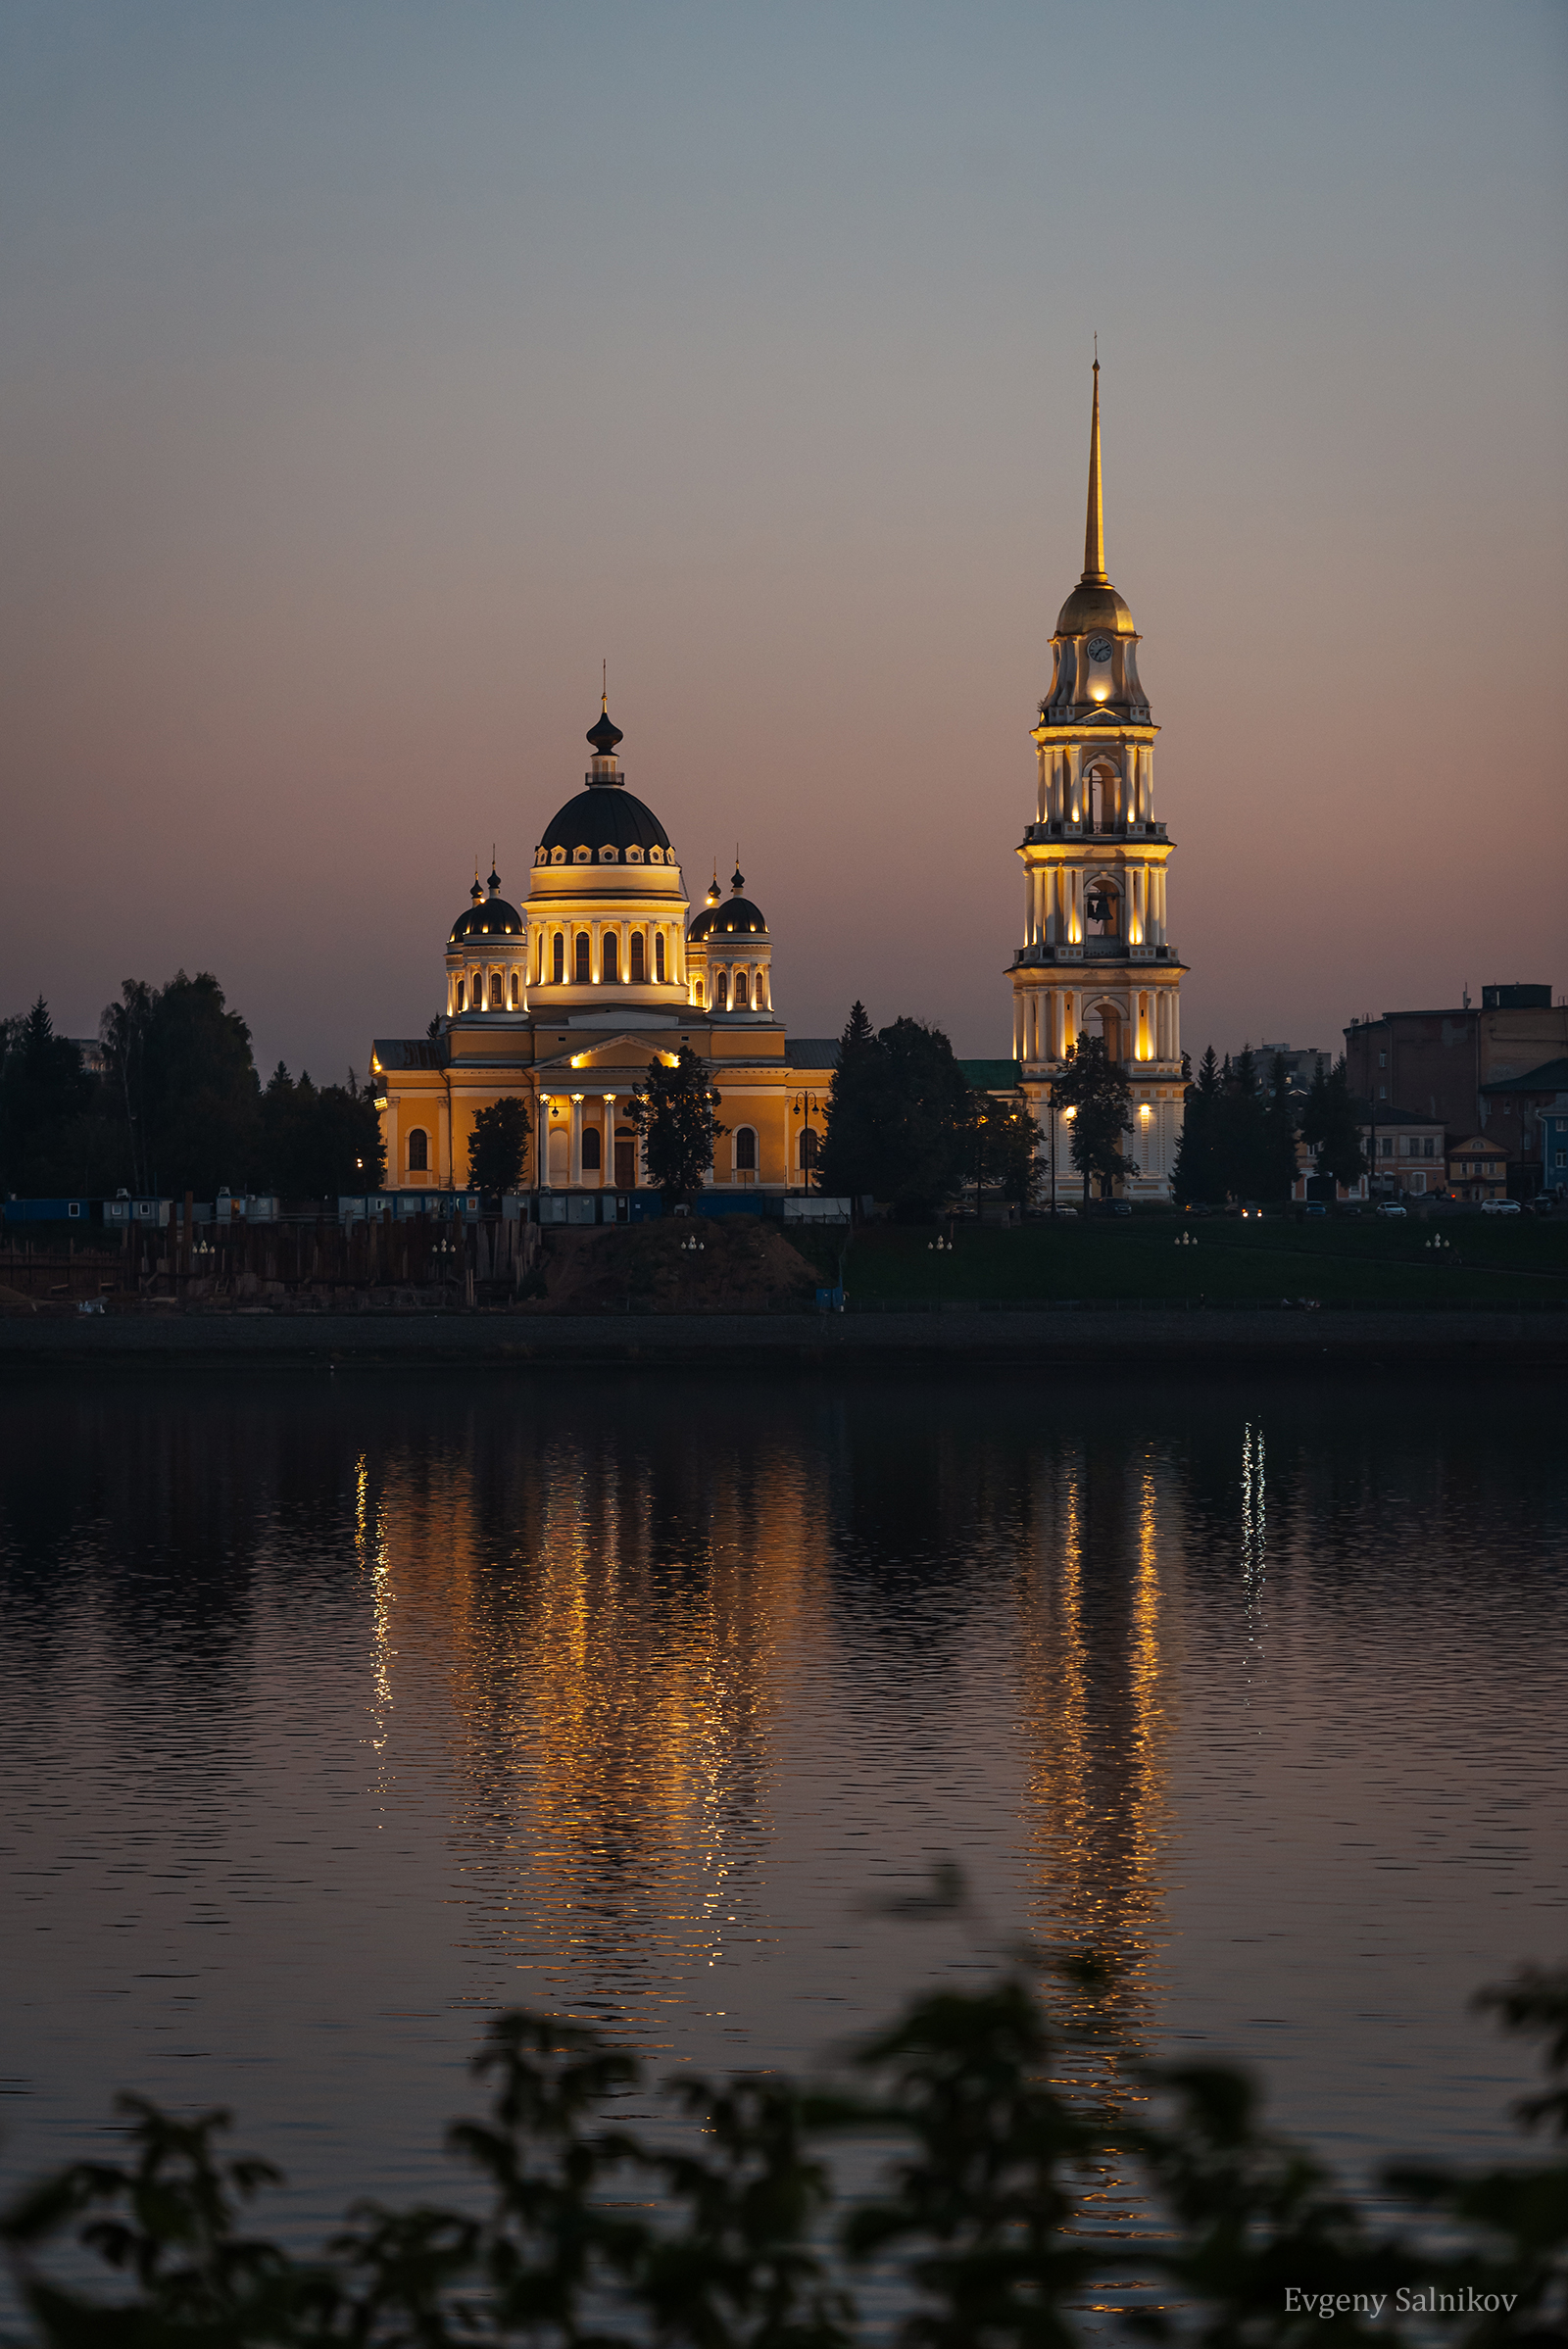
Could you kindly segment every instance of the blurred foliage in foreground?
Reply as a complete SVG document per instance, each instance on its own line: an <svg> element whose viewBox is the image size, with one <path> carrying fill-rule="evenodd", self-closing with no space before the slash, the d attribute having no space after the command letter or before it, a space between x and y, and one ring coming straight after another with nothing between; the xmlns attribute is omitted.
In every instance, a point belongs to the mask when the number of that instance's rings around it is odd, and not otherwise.
<svg viewBox="0 0 1568 2349"><path fill-rule="evenodd" d="M661 2092L673 2122L657 2144L623 2125L633 2094L648 2096L640 2062L591 2031L517 2012L497 2021L475 2065L493 2089L489 2117L454 2126L450 2150L477 2176L480 2190L461 2208L357 2206L318 2258L300 2261L246 2229L244 2211L276 2172L219 2152L224 2113L184 2122L126 2098L128 2164L77 2164L26 2193L0 2222L31 2342L57 2349L246 2349L252 2344L541 2344L543 2349L691 2343L694 2349L836 2349L891 2334L911 2349L1064 2349L1090 2332L1226 2348L1307 2341L1548 2344L1568 2340L1568 1974L1529 1974L1480 1999L1509 2030L1544 2038L1545 2088L1518 2117L1558 2143L1559 2159L1476 2173L1406 2165L1384 2176L1404 2227L1364 2215L1312 2157L1267 2133L1249 2080L1217 2066L1148 2069L1132 2108L1115 2111L1060 2084L1078 2034L1017 1975L976 1993L933 1992L858 2052L846 2083L825 2090L773 2076L670 2080ZM848 2132L869 2136L883 2164L871 2197L837 2206L826 2158ZM1144 2192L1153 2223L1136 2241L1096 2231L1095 2197L1110 2169ZM112 2272L102 2291L66 2279L50 2256L74 2241ZM1097 1969L1087 1959L1061 1968L1067 2008L1092 2007ZM879 2311L897 2301L897 2319L858 2311L869 2276Z"/></svg>

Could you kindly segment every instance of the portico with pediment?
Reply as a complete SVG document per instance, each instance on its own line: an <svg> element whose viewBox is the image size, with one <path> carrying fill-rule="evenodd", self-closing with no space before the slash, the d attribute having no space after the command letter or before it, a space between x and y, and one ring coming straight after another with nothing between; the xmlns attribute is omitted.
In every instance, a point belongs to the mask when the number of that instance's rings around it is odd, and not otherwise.
<svg viewBox="0 0 1568 2349"><path fill-rule="evenodd" d="M1037 756L1037 806L1017 851L1025 875L1024 937L1011 964L1014 1052L1030 1111L1045 1130L1054 1115L1054 1084L1081 1033L1099 1033L1131 1087L1134 1130L1124 1151L1139 1169L1116 1186L1129 1197L1168 1198L1184 1101L1179 1003L1183 965L1168 935L1167 879L1173 845L1154 813L1152 765L1156 729L1138 671L1139 632L1104 567L1099 369L1095 365L1085 570L1060 611L1052 642L1053 674L1032 734ZM1078 1189L1058 1124L1056 1159L1059 1192L1066 1198Z"/></svg>

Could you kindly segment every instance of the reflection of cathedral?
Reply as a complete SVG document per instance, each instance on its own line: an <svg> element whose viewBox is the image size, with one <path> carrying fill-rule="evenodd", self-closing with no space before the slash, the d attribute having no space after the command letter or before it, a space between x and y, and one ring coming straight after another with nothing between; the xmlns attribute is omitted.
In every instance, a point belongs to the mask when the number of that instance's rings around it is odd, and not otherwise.
<svg viewBox="0 0 1568 2349"><path fill-rule="evenodd" d="M714 879L702 909L691 922L681 866L662 823L627 787L616 754L622 737L604 710L587 736L593 757L583 787L555 815L534 847L525 910L506 901L495 868L453 927L446 951L446 1013L428 1039L376 1040L374 1055L390 1189L452 1187L467 1182L467 1146L477 1112L507 1095L527 1101L533 1134L524 1183L578 1195L592 1217L591 1195L613 1195L623 1216L644 1177L624 1103L655 1056L672 1062L685 1045L705 1061L723 1099L714 1184L774 1193L804 1185L814 1157L832 1046L791 1043L773 1007L770 932L737 868L727 897Z"/></svg>
<svg viewBox="0 0 1568 2349"><path fill-rule="evenodd" d="M1132 1085L1134 1132L1124 1148L1140 1171L1121 1186L1131 1197L1168 1197L1184 1103L1178 1008L1181 963L1168 936L1166 885L1172 843L1153 815L1152 756L1156 731L1137 667L1138 636L1128 607L1104 571L1098 360L1096 364L1084 571L1061 609L1052 642L1054 673L1032 736L1038 751L1037 810L1018 850L1026 875L1024 943L1012 961L1013 1048L1030 1112L1048 1128L1052 1084L1080 1033L1099 1034Z"/></svg>

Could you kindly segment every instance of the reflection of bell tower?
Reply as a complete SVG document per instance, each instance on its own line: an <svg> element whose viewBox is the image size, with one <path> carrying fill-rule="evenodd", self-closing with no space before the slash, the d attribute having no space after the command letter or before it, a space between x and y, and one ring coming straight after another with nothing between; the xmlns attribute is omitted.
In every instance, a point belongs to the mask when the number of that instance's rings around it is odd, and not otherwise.
<svg viewBox="0 0 1568 2349"><path fill-rule="evenodd" d="M1138 631L1104 565L1098 359L1095 377L1084 570L1058 616L1053 642L1053 675L1033 735L1038 755L1037 813L1018 850L1026 874L1025 938L1013 960L1013 1048L1031 1113L1046 1126L1052 1083L1080 1033L1099 1034L1132 1085L1134 1132L1123 1147L1140 1171L1122 1186L1132 1196L1168 1197L1182 1113L1179 980L1183 966L1167 937L1166 879L1172 845L1153 816L1152 753L1156 731L1137 666ZM1075 1188L1063 1147L1056 1161L1065 1188Z"/></svg>
<svg viewBox="0 0 1568 2349"><path fill-rule="evenodd" d="M1114 1967L1109 1991L1098 2002L1102 2021L1123 2028L1146 2020L1152 2003L1157 1947L1165 1933L1170 1689L1162 1651L1158 1498L1151 1472L1134 1487L1119 1457L1097 1458L1092 1446L1069 1449L1051 1488L1040 1495L1035 1559L1020 1591L1020 1641L1025 1677L1023 1727L1028 1749L1030 1851L1038 1920L1050 1941L1098 1951Z"/></svg>

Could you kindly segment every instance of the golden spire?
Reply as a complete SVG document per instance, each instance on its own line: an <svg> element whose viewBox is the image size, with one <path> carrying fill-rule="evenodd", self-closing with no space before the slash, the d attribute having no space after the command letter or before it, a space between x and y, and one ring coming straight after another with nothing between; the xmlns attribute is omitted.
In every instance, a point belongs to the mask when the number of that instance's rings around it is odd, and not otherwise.
<svg viewBox="0 0 1568 2349"><path fill-rule="evenodd" d="M1094 375L1091 453L1087 509L1084 582L1092 584L1108 584L1104 563L1104 542L1101 460L1098 342L1097 337Z"/></svg>
<svg viewBox="0 0 1568 2349"><path fill-rule="evenodd" d="M608 713L608 661L607 657L602 662L602 713Z"/></svg>

